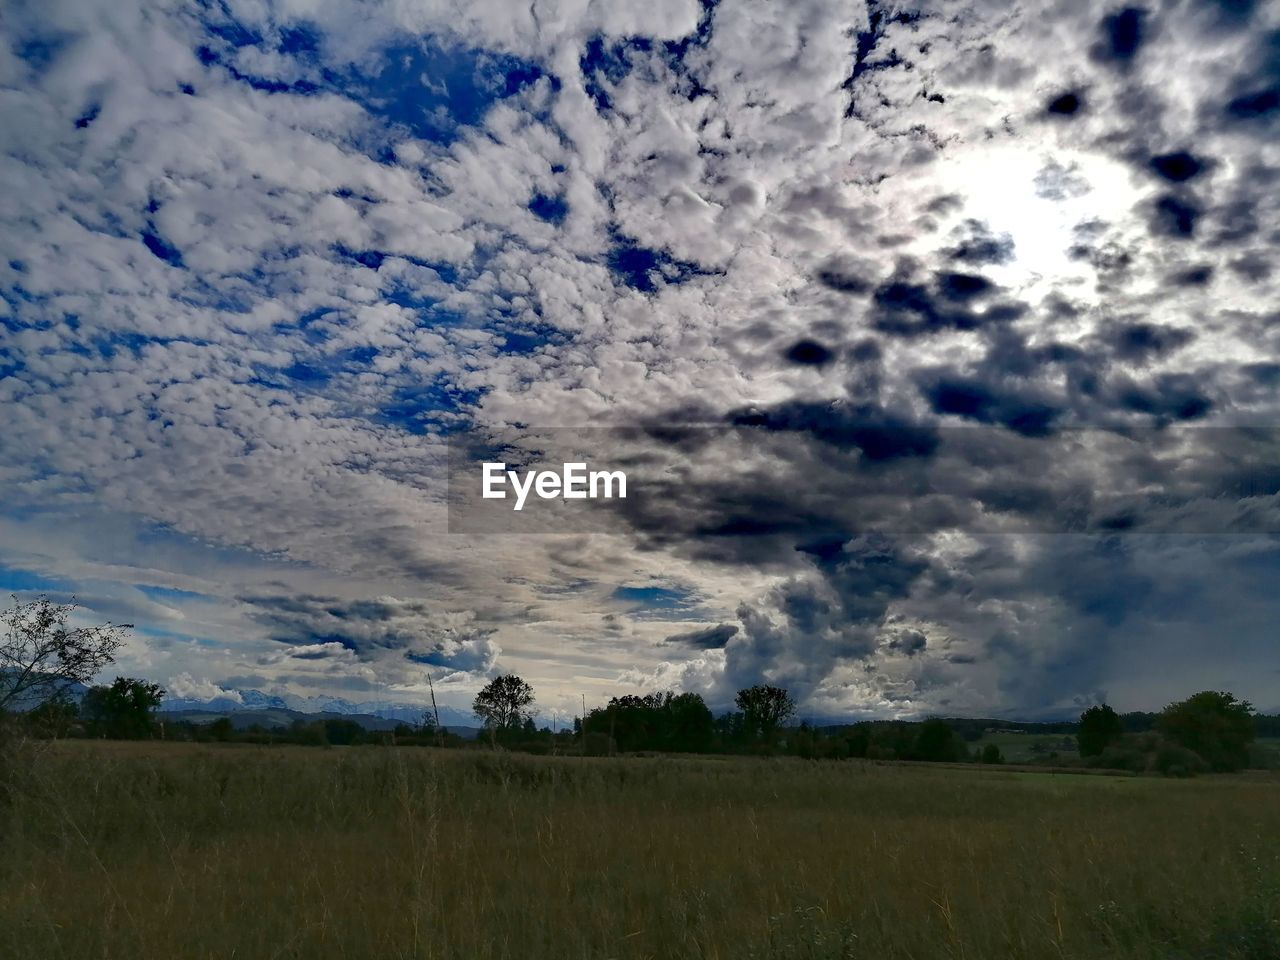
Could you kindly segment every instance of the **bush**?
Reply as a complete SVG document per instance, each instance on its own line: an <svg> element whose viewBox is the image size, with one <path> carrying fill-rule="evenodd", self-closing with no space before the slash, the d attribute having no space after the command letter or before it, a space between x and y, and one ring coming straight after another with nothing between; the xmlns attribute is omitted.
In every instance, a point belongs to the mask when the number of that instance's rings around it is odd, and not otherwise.
<svg viewBox="0 0 1280 960"><path fill-rule="evenodd" d="M1209 768L1208 764L1195 752L1176 743L1164 742L1154 752L1154 768L1166 776L1189 777L1206 772Z"/></svg>
<svg viewBox="0 0 1280 960"><path fill-rule="evenodd" d="M1089 767L1122 770L1138 773L1145 772L1148 768L1148 756L1133 739L1124 739L1105 748L1099 755L1087 758L1086 763Z"/></svg>
<svg viewBox="0 0 1280 960"><path fill-rule="evenodd" d="M997 744L989 743L983 747L980 759L982 763L989 764L998 764L1003 763L1003 758L1000 750Z"/></svg>
<svg viewBox="0 0 1280 960"><path fill-rule="evenodd" d="M1171 704L1161 713L1156 726L1162 736L1193 751L1206 760L1214 771L1227 772L1243 769L1249 761L1249 745L1256 738L1251 705L1246 701L1238 701L1230 692L1202 691L1183 701Z"/></svg>

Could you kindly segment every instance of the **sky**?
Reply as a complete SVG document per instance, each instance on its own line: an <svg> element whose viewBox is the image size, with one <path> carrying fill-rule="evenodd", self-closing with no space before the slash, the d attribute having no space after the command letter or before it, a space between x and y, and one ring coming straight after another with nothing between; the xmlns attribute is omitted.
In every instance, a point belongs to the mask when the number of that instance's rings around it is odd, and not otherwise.
<svg viewBox="0 0 1280 960"><path fill-rule="evenodd" d="M1100 700L1144 710L1210 687L1280 709L1280 437L1280 5L1240 0L1144 4L956 2L547 2L10 0L0 25L0 592L78 601L77 621L135 625L114 672L157 680L175 697L203 700L254 690L367 702L427 703L429 673L441 702L465 709L488 678L513 671L533 684L542 716L656 688L699 692L718 710L753 682L787 686L807 717L1064 716ZM543 525L475 531L450 505L450 458L473 442L531 463L542 429L600 466L635 465L630 496Z"/></svg>

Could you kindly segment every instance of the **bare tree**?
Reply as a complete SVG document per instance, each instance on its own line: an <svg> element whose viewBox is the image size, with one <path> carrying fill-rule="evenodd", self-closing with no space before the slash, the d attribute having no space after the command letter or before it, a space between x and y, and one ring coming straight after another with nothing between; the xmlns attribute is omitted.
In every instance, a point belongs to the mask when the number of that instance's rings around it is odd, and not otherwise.
<svg viewBox="0 0 1280 960"><path fill-rule="evenodd" d="M69 627L67 621L76 605L55 603L45 596L23 603L14 595L12 608L0 613L0 714L23 703L32 705L58 695L70 684L87 684L112 661L132 624Z"/></svg>

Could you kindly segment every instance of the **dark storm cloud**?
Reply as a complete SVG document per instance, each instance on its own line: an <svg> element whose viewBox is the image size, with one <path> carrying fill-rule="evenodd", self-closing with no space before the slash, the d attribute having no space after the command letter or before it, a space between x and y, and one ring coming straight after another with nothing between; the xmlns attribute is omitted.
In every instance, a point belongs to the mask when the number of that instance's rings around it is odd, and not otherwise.
<svg viewBox="0 0 1280 960"><path fill-rule="evenodd" d="M788 360L798 365L807 366L824 366L832 361L834 356L831 350L826 346L814 340L806 339L796 342L786 350L785 355Z"/></svg>
<svg viewBox="0 0 1280 960"><path fill-rule="evenodd" d="M713 627L671 635L665 639L665 643L678 646L683 646L698 649L717 649L722 648L739 632L739 627L734 624L721 624Z"/></svg>
<svg viewBox="0 0 1280 960"><path fill-rule="evenodd" d="M1192 179L1202 174L1206 166L1205 161L1184 150L1152 157L1149 163L1152 170L1166 180L1177 183L1182 183Z"/></svg>
<svg viewBox="0 0 1280 960"><path fill-rule="evenodd" d="M388 597L354 600L311 595L246 596L239 598L251 608L251 617L265 628L273 640L300 649L291 655L295 659L328 659L341 650L350 651L359 661L384 662L390 657L467 672L486 672L492 668L500 650L492 638L495 629L475 626L465 618L441 617L425 602Z"/></svg>
<svg viewBox="0 0 1280 960"><path fill-rule="evenodd" d="M856 449L870 461L885 461L908 457L928 456L936 448L936 432L929 427L875 405L838 402L828 404L791 402L765 409L752 409L732 413L726 419L732 426L782 433L808 435L830 446L845 450Z"/></svg>
<svg viewBox="0 0 1280 960"><path fill-rule="evenodd" d="M839 293L851 295L865 294L872 289L873 284L869 277L873 270L871 266L851 256L846 255L831 258L816 271L815 278L822 286Z"/></svg>
<svg viewBox="0 0 1280 960"><path fill-rule="evenodd" d="M1050 99L1045 108L1048 113L1054 115L1068 117L1075 115L1084 107L1084 101L1082 95L1075 91L1067 91L1055 95Z"/></svg>
<svg viewBox="0 0 1280 960"><path fill-rule="evenodd" d="M84 69L38 69L25 52L7 92L32 151L8 158L21 208L4 258L22 352L0 357L0 388L15 410L14 489L116 490L110 501L186 534L296 561L287 585L242 602L265 636L272 683L345 666L386 679L422 661L482 674L496 662L495 623L526 658L555 663L563 630L608 640L614 666L655 646L635 618L597 609L604 577L687 577L706 609L670 602L687 626L658 646L738 685L774 678L802 697L831 685L849 703L945 700L994 671L1011 704L1038 708L1099 690L1112 660L1139 646L1143 665L1181 623L1212 630L1212 593L1195 578L1269 592L1226 559L1202 574L1160 535L1275 531L1276 436L1194 424L1275 421L1280 326L1274 308L1280 47L1271 9L1252 2L1067 5L970 4L945 11L796 3L470 6L466 17L397 5L315 7L317 48L301 58L274 46L279 5L234 5L265 40L233 52L201 20L125 1L125 22L148 22L176 53L168 65L145 55L149 32L96 30L54 3ZM544 543L444 536L437 454L443 433L543 423L626 423L653 417L641 430L581 445L602 463L635 471L630 497L601 508L606 537ZM447 73L386 46L408 28L461 45ZM82 239L61 230L68 176L76 185ZM344 90L337 80L372 70L389 89ZM161 119L146 136L113 136L129 116ZM513 467L534 461L533 441L502 447ZM32 450L65 475L29 473ZM413 590L420 583L432 601L378 595ZM493 96L471 88L493 66ZM263 582L232 568L225 583ZM447 120L448 138L421 137ZM91 303L74 322L58 312Z"/></svg>
<svg viewBox="0 0 1280 960"><path fill-rule="evenodd" d="M1158 197L1151 206L1148 222L1149 228L1154 236L1173 239L1187 239L1193 236L1202 212L1201 207L1195 199L1187 195L1165 194Z"/></svg>
<svg viewBox="0 0 1280 960"><path fill-rule="evenodd" d="M873 299L874 308L872 323L876 330L896 337L909 338L925 337L949 331L973 331L985 326L1008 323L1021 317L1027 310L1026 304L1007 300L984 305L982 309L977 308L978 302L995 291L995 285L978 275L943 271L935 276L932 284L895 280L885 283L876 290Z"/></svg>
<svg viewBox="0 0 1280 960"><path fill-rule="evenodd" d="M725 689L734 689L766 680L786 684L803 699L841 663L865 659L876 650L878 631L892 602L908 596L914 583L930 568L931 560L918 545L869 533L838 541L830 539L805 551L817 576L796 576L779 585L755 603L745 603L737 609L743 632L725 647Z"/></svg>
<svg viewBox="0 0 1280 960"><path fill-rule="evenodd" d="M946 251L946 255L955 262L975 265L1008 263L1014 257L1014 244L1012 238L1005 234L997 234L992 232L988 225L981 221L970 219L965 222L960 229L954 246Z"/></svg>
<svg viewBox="0 0 1280 960"><path fill-rule="evenodd" d="M1002 425L1015 432L1033 436L1041 435L1047 432L1061 412L1059 408L1035 392L1034 388L1023 386L995 386L978 378L944 372L931 375L921 390L935 413L955 415L981 423Z"/></svg>
<svg viewBox="0 0 1280 960"><path fill-rule="evenodd" d="M892 635L885 645L886 649L908 657L912 657L924 651L928 645L927 636L918 630L905 629L899 631Z"/></svg>
<svg viewBox="0 0 1280 960"><path fill-rule="evenodd" d="M1103 340L1117 358L1130 363L1145 363L1163 356L1195 340L1194 330L1143 322L1116 325L1103 333Z"/></svg>
<svg viewBox="0 0 1280 960"><path fill-rule="evenodd" d="M1099 39L1093 50L1094 56L1099 60L1117 65L1127 65L1136 57L1147 35L1149 11L1141 7L1127 7L1103 17L1099 25Z"/></svg>

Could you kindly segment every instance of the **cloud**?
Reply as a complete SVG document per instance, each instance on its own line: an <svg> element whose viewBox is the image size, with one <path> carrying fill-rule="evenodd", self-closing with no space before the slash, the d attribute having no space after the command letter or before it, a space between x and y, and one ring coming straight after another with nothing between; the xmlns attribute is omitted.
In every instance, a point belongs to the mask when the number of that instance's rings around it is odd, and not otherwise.
<svg viewBox="0 0 1280 960"><path fill-rule="evenodd" d="M825 710L907 711L943 702L1036 711L1116 684L1124 650L1169 651L1181 683L1219 662L1145 598L1185 599L1179 624L1211 628L1208 611L1231 615L1239 689L1261 703L1277 699L1258 679L1268 592L1245 590L1273 562L1265 547L1157 539L1110 547L1119 530L1262 533L1272 529L1271 453L1244 428L1275 422L1278 179L1276 12L1269 4L924 6L909 12L832 2L599 5L472 3L206 7L59 0L15 7L3 25L0 274L0 399L9 415L0 452L0 559L141 625L127 668L154 677L253 676L307 690L384 690L436 667L464 685L501 666L530 673L544 702L660 679L720 697L762 677L784 680ZM585 423L640 428L646 439L615 450L667 465L644 497L617 504L610 537L450 535L446 502L450 435ZM618 616L619 588L674 583L699 606L680 633L659 616ZM1194 553L1233 611L1191 588ZM930 640L910 656L879 641L915 630ZM1155 681L1130 681L1136 706L1166 695ZM1064 547L1066 529L1096 537Z"/></svg>
<svg viewBox="0 0 1280 960"><path fill-rule="evenodd" d="M485 673L492 670L502 649L492 638L496 628L475 626L472 614L436 615L427 602L386 596L346 602L335 597L288 595L284 596L250 596L242 598L254 611L252 616L269 631L270 639L290 646L286 656L298 660L321 660L351 656L357 662L385 665L394 659L468 673Z"/></svg>
<svg viewBox="0 0 1280 960"><path fill-rule="evenodd" d="M167 699L188 699L205 701L224 700L240 703L244 700L238 690L224 688L206 678L196 679L187 671L170 678L165 685Z"/></svg>
<svg viewBox="0 0 1280 960"><path fill-rule="evenodd" d="M721 649L738 633L739 627L734 624L722 624L711 627L675 634L666 638L665 642L672 645L681 646L686 646L697 649Z"/></svg>

